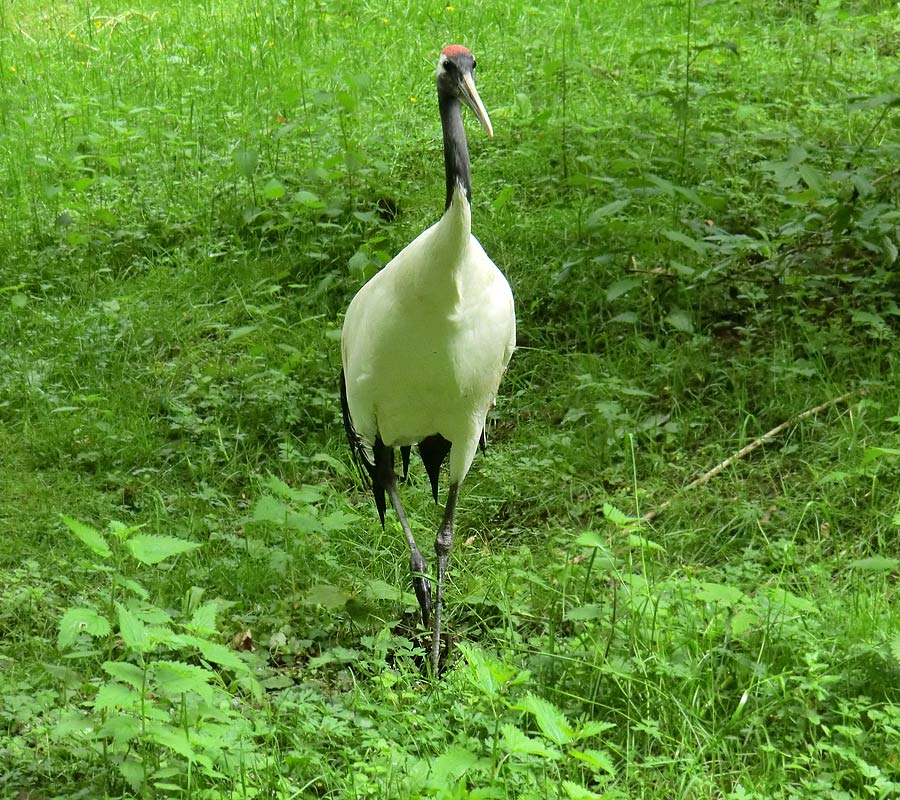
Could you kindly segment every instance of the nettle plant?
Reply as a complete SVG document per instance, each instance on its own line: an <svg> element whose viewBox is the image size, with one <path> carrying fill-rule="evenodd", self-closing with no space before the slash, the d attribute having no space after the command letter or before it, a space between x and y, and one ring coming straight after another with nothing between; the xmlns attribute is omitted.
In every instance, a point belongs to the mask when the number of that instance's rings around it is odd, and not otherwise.
<svg viewBox="0 0 900 800"><path fill-rule="evenodd" d="M484 735L479 738L485 749L480 754L458 746L450 749L430 765L431 770L451 780L460 781L464 775L472 782L494 783L501 780L515 787L522 797L545 797L561 789L557 796L578 800L595 800L620 796L612 784L618 775L612 754L603 746L604 735L615 727L612 723L592 719L574 725L555 704L531 691L522 694L522 689L531 683L531 674L464 643L458 643L467 665L460 673L475 706L481 708L472 718L485 726ZM463 796L451 793L443 796Z"/></svg>
<svg viewBox="0 0 900 800"><path fill-rule="evenodd" d="M154 791L188 793L200 783L249 779L263 759L253 741L260 731L249 722L240 697L261 700L261 690L245 658L216 640L217 601L202 602L203 590L194 588L178 611L154 603L148 590L128 572L132 566L156 567L168 559L195 549L200 545L177 537L142 533L140 527L111 522L105 532L64 516L65 526L87 546L94 558L90 566L107 591L95 599L67 609L59 622L58 646L67 661L103 658L100 673L83 680L68 667L48 665L48 670L68 688L79 688L83 701L62 711L51 737L71 750L82 764L104 765L106 782L117 775L135 792Z"/></svg>

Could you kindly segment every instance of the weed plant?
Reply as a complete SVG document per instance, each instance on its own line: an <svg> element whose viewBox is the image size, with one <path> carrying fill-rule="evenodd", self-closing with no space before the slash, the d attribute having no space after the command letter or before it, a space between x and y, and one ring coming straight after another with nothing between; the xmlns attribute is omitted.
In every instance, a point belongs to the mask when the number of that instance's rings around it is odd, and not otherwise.
<svg viewBox="0 0 900 800"><path fill-rule="evenodd" d="M357 0L266 0L213 3L7 0L0 5L0 515L0 790L2 798L695 798L823 800L895 797L900 789L900 618L897 611L900 443L897 360L900 224L897 4L886 0L788 0L650 3L374 3ZM439 47L453 41L471 46L497 138L472 137L475 232L514 286L521 334L487 438L464 491L448 594L452 647L439 680L428 674L403 540L391 520L383 532L344 444L337 399L341 314L358 286L441 212L441 139L431 70ZM416 469L403 493L422 544L439 519ZM692 481L785 421L786 430L689 491Z"/></svg>

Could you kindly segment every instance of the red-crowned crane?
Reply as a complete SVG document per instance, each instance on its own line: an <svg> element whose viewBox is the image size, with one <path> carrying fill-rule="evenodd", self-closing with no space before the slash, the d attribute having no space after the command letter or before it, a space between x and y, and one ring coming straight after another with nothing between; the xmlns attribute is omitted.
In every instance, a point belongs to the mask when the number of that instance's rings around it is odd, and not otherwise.
<svg viewBox="0 0 900 800"><path fill-rule="evenodd" d="M405 477L412 445L417 445L437 503L439 471L449 456L449 486L444 514L436 535L437 587L433 611L432 672L437 677L440 657L443 592L453 539L453 523L459 489L484 438L485 420L515 346L514 300L507 281L472 234L470 162L460 103L470 107L489 136L493 136L492 125L474 84L475 59L467 48L452 44L441 51L436 70L437 94L442 127L446 183L445 211L439 221L423 232L359 290L347 309L342 332L341 400L346 431L353 453L368 474L381 522L384 527L387 493L410 547L410 568L425 627L432 616L431 587L426 563L418 548L399 497L394 466L394 448L400 448Z"/></svg>

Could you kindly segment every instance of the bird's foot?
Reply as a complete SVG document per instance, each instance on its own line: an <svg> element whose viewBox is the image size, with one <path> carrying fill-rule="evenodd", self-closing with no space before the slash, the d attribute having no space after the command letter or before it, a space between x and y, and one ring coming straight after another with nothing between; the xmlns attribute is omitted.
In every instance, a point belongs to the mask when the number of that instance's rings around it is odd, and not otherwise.
<svg viewBox="0 0 900 800"><path fill-rule="evenodd" d="M423 624L426 628L430 628L432 606L431 591L431 582L428 576L427 564L421 555L417 552L411 555L410 565L414 590L421 610Z"/></svg>

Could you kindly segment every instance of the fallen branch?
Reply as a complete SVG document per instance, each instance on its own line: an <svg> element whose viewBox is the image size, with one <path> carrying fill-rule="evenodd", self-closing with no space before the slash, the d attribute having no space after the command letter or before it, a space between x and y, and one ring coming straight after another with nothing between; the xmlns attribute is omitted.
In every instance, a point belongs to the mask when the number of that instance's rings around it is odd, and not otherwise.
<svg viewBox="0 0 900 800"><path fill-rule="evenodd" d="M800 413L770 430L741 449L684 487L684 491L696 488L706 483L737 461L745 457L764 444L773 439L789 427L808 417L813 416L830 407L841 403L862 392L856 390L846 393ZM670 498L655 509L646 513L641 517L642 521L650 522L673 503Z"/></svg>

